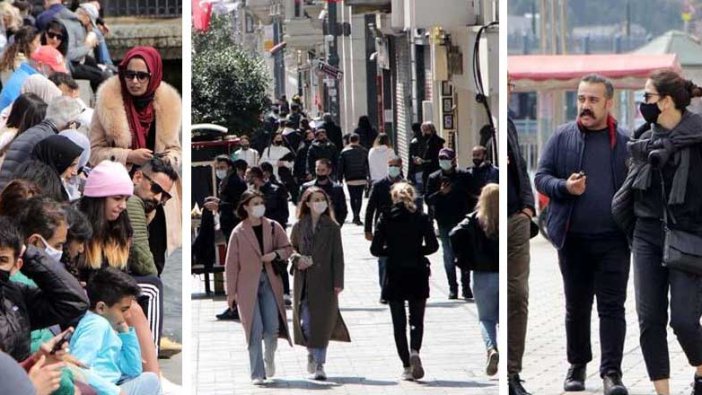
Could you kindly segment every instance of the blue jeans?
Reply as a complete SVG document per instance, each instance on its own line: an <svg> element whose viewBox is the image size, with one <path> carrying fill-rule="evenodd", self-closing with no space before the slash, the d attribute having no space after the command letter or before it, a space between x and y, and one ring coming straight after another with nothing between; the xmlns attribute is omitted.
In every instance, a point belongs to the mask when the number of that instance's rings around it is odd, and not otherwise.
<svg viewBox="0 0 702 395"><path fill-rule="evenodd" d="M499 323L499 273L495 272L479 272L475 271L473 274L473 288L474 296L477 307L481 330L482 337L487 349L492 348L497 349L497 343L496 330Z"/></svg>
<svg viewBox="0 0 702 395"><path fill-rule="evenodd" d="M439 225L439 236L442 248L444 265L451 293L458 293L458 286L456 272L457 267L455 263L455 256L450 242L449 233L453 227L449 226L443 226ZM464 295L470 291L470 271L464 271L459 268L458 269L461 273L461 283Z"/></svg>
<svg viewBox="0 0 702 395"><path fill-rule="evenodd" d="M144 372L139 376L124 382L119 385L122 391L127 395L161 395L161 386L159 376L152 372Z"/></svg>
<svg viewBox="0 0 702 395"><path fill-rule="evenodd" d="M379 257L378 260L379 286L380 285L382 291L382 289L386 274L387 257Z"/></svg>
<svg viewBox="0 0 702 395"><path fill-rule="evenodd" d="M306 300L303 300L301 306L301 325L303 333L306 339L310 337L310 313L308 304ZM308 347L308 353L311 354L315 363L322 365L326 362L326 358L327 348L312 348Z"/></svg>
<svg viewBox="0 0 702 395"><path fill-rule="evenodd" d="M274 294L265 271L262 271L260 276L257 294L257 298L254 307L254 311L250 338L250 342L248 348L251 372L251 378L265 378L265 371L262 344L262 340L264 341L267 355L273 355L277 347L278 325L278 310Z"/></svg>

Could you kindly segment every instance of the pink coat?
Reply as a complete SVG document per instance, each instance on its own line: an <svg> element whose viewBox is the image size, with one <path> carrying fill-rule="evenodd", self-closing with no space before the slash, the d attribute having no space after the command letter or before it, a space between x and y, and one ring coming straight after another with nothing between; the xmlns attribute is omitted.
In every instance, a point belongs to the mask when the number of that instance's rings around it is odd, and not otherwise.
<svg viewBox="0 0 702 395"><path fill-rule="evenodd" d="M244 220L236 226L231 235L228 246L225 266L226 276L227 299L230 306L235 299L237 301L242 324L245 330L247 344L249 343L253 319L254 305L256 301L262 262L261 257L267 253L277 251L281 259L287 259L292 253L292 248L285 230L276 222L263 217L263 228L264 254L260 250L259 243L249 220ZM274 293L279 313L279 337L284 338L292 345L284 304L282 279L275 274L270 263L265 263L266 272Z"/></svg>

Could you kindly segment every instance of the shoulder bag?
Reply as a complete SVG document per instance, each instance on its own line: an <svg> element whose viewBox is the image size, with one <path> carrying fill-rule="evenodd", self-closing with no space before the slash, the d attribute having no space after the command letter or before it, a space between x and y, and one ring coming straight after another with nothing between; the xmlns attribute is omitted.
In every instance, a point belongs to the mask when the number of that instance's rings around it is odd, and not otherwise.
<svg viewBox="0 0 702 395"><path fill-rule="evenodd" d="M675 219L669 211L667 201L662 171L659 171L661 181L661 185L663 209L664 234L663 259L662 265L670 269L683 271L693 275L702 276L702 236L694 233L676 229L670 229L668 225L668 217L670 213L672 223L675 224Z"/></svg>

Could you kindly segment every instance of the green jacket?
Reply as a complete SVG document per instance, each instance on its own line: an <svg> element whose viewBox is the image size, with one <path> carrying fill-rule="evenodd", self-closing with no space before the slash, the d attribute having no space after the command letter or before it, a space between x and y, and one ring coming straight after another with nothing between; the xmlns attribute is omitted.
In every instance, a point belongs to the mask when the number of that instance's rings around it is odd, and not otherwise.
<svg viewBox="0 0 702 395"><path fill-rule="evenodd" d="M146 218L144 202L136 195L132 195L127 202L127 211L133 230L133 234L128 263L129 270L132 275L143 276L152 275L157 276L158 274L154 261L153 255L150 249L149 242L148 226Z"/></svg>

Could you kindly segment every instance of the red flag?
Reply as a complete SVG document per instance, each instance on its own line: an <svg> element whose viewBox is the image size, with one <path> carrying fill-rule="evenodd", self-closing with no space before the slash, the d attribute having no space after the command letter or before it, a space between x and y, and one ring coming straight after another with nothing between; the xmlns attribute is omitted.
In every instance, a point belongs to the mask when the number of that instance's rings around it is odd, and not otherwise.
<svg viewBox="0 0 702 395"><path fill-rule="evenodd" d="M208 1L204 0L192 0L193 25L196 30L203 31L207 31L208 29L212 11L212 3Z"/></svg>

